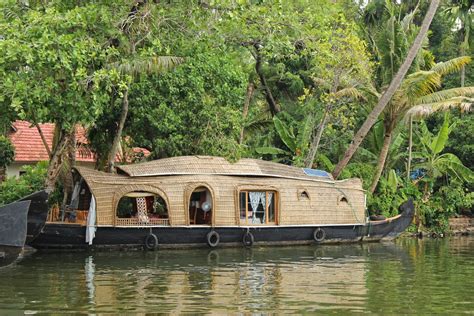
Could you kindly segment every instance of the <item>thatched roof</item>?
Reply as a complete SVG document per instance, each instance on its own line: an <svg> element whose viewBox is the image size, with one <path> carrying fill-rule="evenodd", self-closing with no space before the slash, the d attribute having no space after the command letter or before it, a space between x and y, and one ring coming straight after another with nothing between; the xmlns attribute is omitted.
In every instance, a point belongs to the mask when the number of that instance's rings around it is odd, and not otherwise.
<svg viewBox="0 0 474 316"><path fill-rule="evenodd" d="M272 162L253 159L242 159L234 163L229 162L225 159L221 157L203 156L183 156L179 157L167 158L148 162L136 164L118 166L119 173L125 174L132 177L163 176L168 175L199 175L197 174L218 175L249 176L260 176L290 178L297 178L319 180L333 181L332 177L329 173L319 172L318 175L308 175L303 168L294 167Z"/></svg>

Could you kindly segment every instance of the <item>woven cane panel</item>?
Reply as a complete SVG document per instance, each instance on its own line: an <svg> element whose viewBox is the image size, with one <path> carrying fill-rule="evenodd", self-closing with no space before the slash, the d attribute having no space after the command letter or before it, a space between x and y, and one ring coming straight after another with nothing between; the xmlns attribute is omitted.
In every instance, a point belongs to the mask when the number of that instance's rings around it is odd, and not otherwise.
<svg viewBox="0 0 474 316"><path fill-rule="evenodd" d="M80 172L86 180L97 201L97 220L99 225L120 225L115 220L114 208L120 197L127 192L135 191L145 191L159 194L168 203L169 225L186 225L188 221L188 199L194 186L204 183L213 190L213 207L214 225L239 225L238 206L238 188L246 188L264 189L278 191L279 199L279 224L283 225L312 224L353 224L365 219L365 202L364 193L361 188L360 180L335 181L335 184L322 182L266 177L256 177L200 174L163 176L133 177L109 174L80 168ZM298 191L302 186L309 192L310 200L298 200ZM345 196L350 203L338 203L341 196Z"/></svg>

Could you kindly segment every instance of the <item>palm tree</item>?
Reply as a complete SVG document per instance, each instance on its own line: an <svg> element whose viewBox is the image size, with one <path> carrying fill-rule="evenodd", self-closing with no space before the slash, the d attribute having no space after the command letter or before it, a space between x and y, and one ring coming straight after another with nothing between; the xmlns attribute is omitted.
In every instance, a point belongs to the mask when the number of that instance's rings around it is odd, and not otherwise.
<svg viewBox="0 0 474 316"><path fill-rule="evenodd" d="M390 146L394 129L405 117L406 115L411 116L415 113L419 113L430 114L437 111L447 110L453 107L465 107L465 104L473 101L469 96L474 94L474 87L455 88L437 91L441 86L443 76L460 70L462 66L466 65L471 61L470 57L459 57L448 61L435 64L429 71L418 71L408 76L402 83L383 113L384 117L383 121L384 129L384 141L380 153L376 170L372 184L369 190L373 193L384 169L385 163Z"/></svg>
<svg viewBox="0 0 474 316"><path fill-rule="evenodd" d="M350 160L360 145L371 128L378 119L379 115L382 113L394 94L400 86L412 63L419 51L425 38L432 20L436 12L439 5L440 0L432 0L422 23L420 30L411 47L403 63L400 67L387 89L380 98L377 104L367 118L359 130L353 138L352 143L346 151L343 157L336 166L332 174L336 180L337 178Z"/></svg>
<svg viewBox="0 0 474 316"><path fill-rule="evenodd" d="M459 23L459 32L462 37L460 48L460 55L464 56L469 50L470 33L472 26L472 16L474 0L452 0L453 5L443 11L453 20L453 24ZM460 82L462 88L465 84L465 67L463 66L461 70L461 75Z"/></svg>

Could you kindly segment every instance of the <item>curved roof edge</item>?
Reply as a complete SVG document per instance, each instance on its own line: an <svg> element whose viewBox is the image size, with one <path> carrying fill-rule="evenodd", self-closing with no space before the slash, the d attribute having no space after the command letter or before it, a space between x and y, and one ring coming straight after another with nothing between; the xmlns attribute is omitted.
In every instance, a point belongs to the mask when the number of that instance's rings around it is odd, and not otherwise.
<svg viewBox="0 0 474 316"><path fill-rule="evenodd" d="M221 157L207 156L179 156L181 157L166 158L137 164L117 166L117 169L122 173L132 177L162 176L167 175L192 175L197 174L247 176L264 176L290 178L317 179L334 182L334 179L330 174L324 171L294 167L273 162L254 159L242 159L234 163L229 162L225 159Z"/></svg>

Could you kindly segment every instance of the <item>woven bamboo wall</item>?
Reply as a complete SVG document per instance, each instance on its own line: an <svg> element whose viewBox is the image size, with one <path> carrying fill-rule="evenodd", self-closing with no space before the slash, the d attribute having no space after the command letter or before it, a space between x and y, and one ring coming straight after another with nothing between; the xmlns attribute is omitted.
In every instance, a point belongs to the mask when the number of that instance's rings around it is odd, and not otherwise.
<svg viewBox="0 0 474 316"><path fill-rule="evenodd" d="M188 225L188 206L190 195L195 188L202 186L208 187L213 195L213 225L218 226L239 225L238 194L238 189L257 190L273 190L278 192L278 225L288 225L309 224L313 225L330 224L362 224L365 220L365 199L360 180L355 179L351 180L331 182L264 177L234 176L218 175L181 175L167 176L133 177L109 174L81 168L78 169L89 185L92 192L96 198L97 206L97 219L98 225L119 225L115 216L115 208L121 196L132 191L145 191L158 194L164 198L168 206L170 226ZM309 199L299 196L304 191L308 194ZM341 201L343 197L348 201Z"/></svg>

